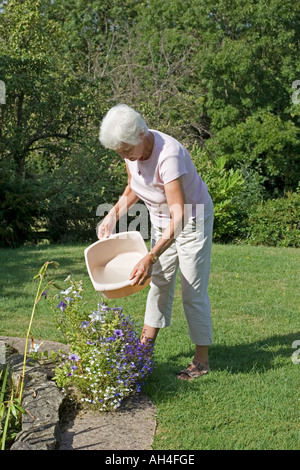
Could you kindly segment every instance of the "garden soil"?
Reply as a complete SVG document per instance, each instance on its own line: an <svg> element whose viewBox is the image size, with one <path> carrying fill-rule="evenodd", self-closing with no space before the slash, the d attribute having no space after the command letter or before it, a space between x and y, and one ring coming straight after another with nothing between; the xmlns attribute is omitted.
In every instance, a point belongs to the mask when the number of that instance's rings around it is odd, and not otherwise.
<svg viewBox="0 0 300 470"><path fill-rule="evenodd" d="M156 427L156 409L154 405L146 395L139 393L127 399L117 411L111 412L98 412L87 409L76 410L73 406L65 406L62 412L62 417L60 425L61 429L61 438L59 450L151 450L151 447ZM25 347L25 340L22 338L0 336L0 340L4 341L23 355ZM39 351L56 351L63 348L67 352L66 345L59 343L48 341L36 341L41 345Z"/></svg>

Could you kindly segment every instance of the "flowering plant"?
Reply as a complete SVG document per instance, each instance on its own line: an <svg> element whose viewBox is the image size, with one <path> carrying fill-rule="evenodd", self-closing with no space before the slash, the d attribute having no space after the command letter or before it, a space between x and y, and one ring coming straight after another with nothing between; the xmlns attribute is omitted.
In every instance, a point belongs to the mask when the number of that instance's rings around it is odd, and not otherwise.
<svg viewBox="0 0 300 470"><path fill-rule="evenodd" d="M122 307L108 307L104 302L98 304L98 308L90 313L86 312L83 296L82 281L74 282L69 275L66 281L70 281L70 286L50 299L57 318L58 328L69 346L70 354L66 356L61 356L60 363L55 370L55 379L58 386L65 387L75 385L81 396L81 400L91 403L98 409L102 411L110 411L119 407L126 396L140 391L146 377L152 370L153 345L149 342L142 344L135 330L133 321L124 315Z"/></svg>

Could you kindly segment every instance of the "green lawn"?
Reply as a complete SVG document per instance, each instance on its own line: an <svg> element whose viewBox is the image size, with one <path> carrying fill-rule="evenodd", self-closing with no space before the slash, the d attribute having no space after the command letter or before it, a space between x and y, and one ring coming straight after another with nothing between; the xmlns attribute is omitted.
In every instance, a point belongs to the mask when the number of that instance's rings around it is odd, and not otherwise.
<svg viewBox="0 0 300 470"><path fill-rule="evenodd" d="M211 300L214 335L214 343L210 351L211 373L199 380L183 382L176 379L176 373L186 366L193 356L193 345L189 339L181 302L180 283L177 284L171 327L160 332L155 348L156 367L144 390L157 407L157 430L153 446L157 450L238 449L299 449L299 378L300 364L293 364L291 357L293 352L292 343L300 338L299 293L299 250L290 248L278 248L224 245L213 245L211 276L209 290ZM92 287L86 271L83 254L84 246L42 246L35 248L28 247L12 250L0 250L0 335L25 336L37 285L31 280L44 262L50 260L59 261L59 269L47 268L50 275L62 280L70 273L77 279L82 279L85 292L91 310L95 308L99 297ZM38 306L33 328L33 335L39 339L60 340L46 302L42 301ZM125 313L131 314L141 329L147 292L146 289L133 296L111 302L124 308Z"/></svg>

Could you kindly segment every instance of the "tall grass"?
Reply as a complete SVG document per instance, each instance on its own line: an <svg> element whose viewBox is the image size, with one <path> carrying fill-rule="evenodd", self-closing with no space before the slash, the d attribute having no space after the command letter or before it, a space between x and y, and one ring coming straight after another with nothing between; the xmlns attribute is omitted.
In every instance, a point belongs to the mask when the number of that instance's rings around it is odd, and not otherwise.
<svg viewBox="0 0 300 470"><path fill-rule="evenodd" d="M152 449L161 450L236 449L299 449L299 377L300 365L292 362L293 342L300 339L299 292L299 249L224 245L213 245L211 273L209 291L212 307L214 343L210 350L211 374L198 380L183 382L176 379L176 374L189 363L193 356L194 347L189 338L181 302L181 293L179 279L176 288L171 327L160 331L155 348L156 367L144 390L157 407L157 430ZM94 309L99 299L89 280L83 258L84 246L43 246L36 248L29 247L12 250L0 250L0 335L25 336L36 286L32 279L42 264L47 260L59 261L60 265L54 276L62 280L70 273L77 279L82 279L88 302L87 308ZM61 340L45 303L40 303L32 330L34 337L40 339ZM124 308L125 313L129 313L142 328L144 309L148 288L132 296L111 302Z"/></svg>

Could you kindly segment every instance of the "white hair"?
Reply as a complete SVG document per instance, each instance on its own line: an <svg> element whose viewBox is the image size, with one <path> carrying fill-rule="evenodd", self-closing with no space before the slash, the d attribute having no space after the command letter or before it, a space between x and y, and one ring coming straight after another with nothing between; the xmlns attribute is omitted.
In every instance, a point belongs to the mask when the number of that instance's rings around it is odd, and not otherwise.
<svg viewBox="0 0 300 470"><path fill-rule="evenodd" d="M100 129L99 139L102 145L107 148L114 150L116 150L120 148L122 144L136 145L140 143L142 135L148 135L148 128L141 115L132 108L124 104L118 104L109 110L103 119Z"/></svg>

